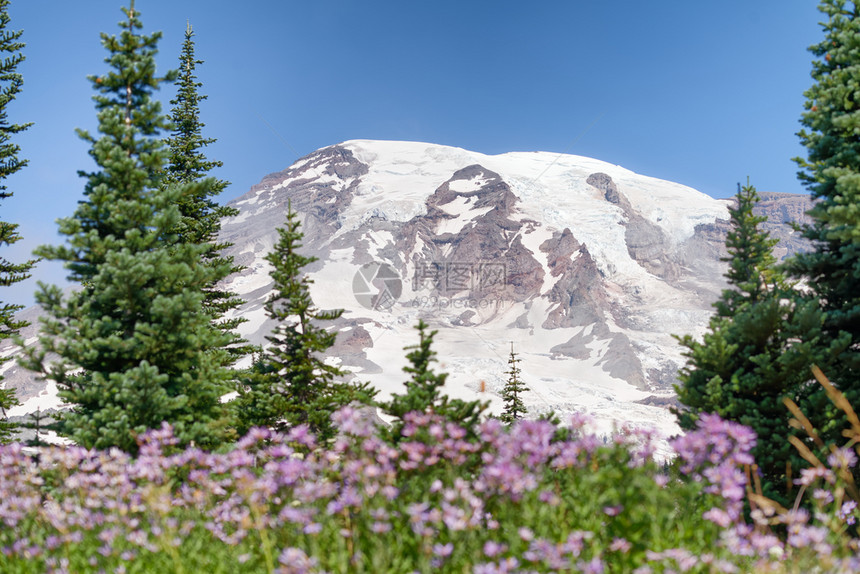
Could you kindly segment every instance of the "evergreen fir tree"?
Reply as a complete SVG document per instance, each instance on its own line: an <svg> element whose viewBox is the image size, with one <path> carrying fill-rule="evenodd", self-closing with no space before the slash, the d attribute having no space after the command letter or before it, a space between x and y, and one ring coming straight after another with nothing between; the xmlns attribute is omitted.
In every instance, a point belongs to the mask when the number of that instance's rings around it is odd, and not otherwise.
<svg viewBox="0 0 860 574"><path fill-rule="evenodd" d="M759 436L754 451L757 463L761 469L766 495L782 500L786 490L787 465L794 451L788 442L790 414L781 401L785 396L797 401L808 378L806 367L815 355L821 335L822 316L815 302L792 301L793 291L776 267L771 251L776 241L758 227L765 219L752 213L759 196L751 185L738 190L735 207L730 208L732 229L727 235L728 287L715 305L717 309L701 342L688 335L678 339L686 349L687 364L679 374L680 385L675 388L684 408L676 411L681 428L693 429L701 413L717 413L722 417L751 427Z"/></svg>
<svg viewBox="0 0 860 574"><path fill-rule="evenodd" d="M208 160L203 152L204 148L218 141L214 138L203 138L202 131L205 125L200 119L199 104L209 97L198 92L203 83L197 81L196 67L204 61L195 58L194 32L189 22L186 28L184 42L179 61L176 97L170 101L172 106L170 118L172 126L171 135L166 138L169 157L164 180L165 185L188 183L206 178L212 170L223 166L223 162ZM212 199L229 186L228 182L212 178L212 182L197 194L185 196L180 203L180 211L183 217L181 229L187 240L197 243L215 240L220 227L220 219L237 214L239 210L226 206L220 206Z"/></svg>
<svg viewBox="0 0 860 574"><path fill-rule="evenodd" d="M406 357L410 364L402 369L411 376L405 384L407 393L393 396L386 409L387 413L400 419L407 413L414 411L424 412L438 406L442 395L441 390L444 385L448 375L444 373L435 373L431 367L431 363L436 361L436 353L432 348L433 340L438 331L427 332L428 326L421 319L416 327L419 333L419 341L417 345L409 346L404 349L410 351Z"/></svg>
<svg viewBox="0 0 860 574"><path fill-rule="evenodd" d="M224 319L226 313L239 307L244 302L231 293L217 287L217 283L242 268L234 265L233 258L222 256L220 252L232 244L216 242L223 218L238 215L238 209L220 205L213 199L227 187L228 182L212 177L194 193L184 195L178 203L181 219L177 231L180 242L205 244L210 247L204 258L218 271L206 291L206 306L221 329L232 336L230 364L250 350L233 330L245 320L240 318ZM196 76L196 67L204 62L195 58L194 32L188 22L179 63L176 97L170 101L172 107L171 113L172 133L166 140L168 148L168 161L163 180L164 186L179 185L203 181L214 168L222 167L223 162L206 159L203 149L215 142L216 138L203 138L202 131L205 125L200 119L199 104L208 97L199 93L200 84Z"/></svg>
<svg viewBox="0 0 860 574"><path fill-rule="evenodd" d="M444 373L435 373L431 367L431 363L436 361L436 353L432 348L433 340L438 331L427 332L428 325L421 319L416 327L419 333L419 341L417 345L406 347L409 364L402 369L411 376L405 384L406 390L405 394L394 394L388 402L380 404L383 411L394 419L388 433L389 438L395 442L400 440L404 424L404 416L411 412L426 412L431 411L471 431L479 421L481 412L488 406L480 401L464 401L460 399L451 399L441 392L448 375Z"/></svg>
<svg viewBox="0 0 860 574"><path fill-rule="evenodd" d="M220 445L229 433L225 409L219 401L233 374L224 367L228 337L213 325L204 307L203 290L226 271L227 263L219 267L203 260L211 246L182 241L178 231L181 215L176 205L189 196L202 196L212 180L166 186L161 182L166 157L160 133L169 125L152 95L162 82L176 78L173 72L157 78L154 59L159 33L144 37L137 32L142 26L132 0L119 36L101 35L110 69L105 75L90 78L98 94L94 98L98 112L99 138L80 130L81 137L92 145L90 153L98 170L80 174L86 178L84 197L72 216L59 220L60 233L68 239L64 246L42 246L35 253L47 259L62 261L79 288L65 298L58 287L42 285L35 298L45 311L39 348L26 348L24 365L57 382L60 396L73 407L62 415L62 432L84 447L104 448L116 446L134 454L137 450L136 435L167 422L173 425L181 446L193 442L206 449ZM60 361L49 365L45 353L56 353Z"/></svg>
<svg viewBox="0 0 860 574"><path fill-rule="evenodd" d="M521 394L529 390L520 378L521 369L517 366L520 360L514 350L513 343L511 343L511 351L508 362L510 369L506 372L508 378L502 392L502 396L504 405L504 410L500 418L504 422L510 424L517 420L521 419L526 414L527 410L521 399Z"/></svg>
<svg viewBox="0 0 860 574"><path fill-rule="evenodd" d="M727 234L725 246L729 256L720 259L728 264L728 270L725 275L731 287L723 292L722 297L715 305L718 315L722 317L732 317L743 304L755 304L766 298L774 285L782 285L783 277L775 268L776 260L771 252L778 241L759 229L759 225L767 221L767 217L754 215L753 210L759 199L756 189L748 183L743 189L739 183L737 193L735 197L736 205L729 208L731 227Z"/></svg>
<svg viewBox="0 0 860 574"><path fill-rule="evenodd" d="M0 0L0 49L6 56L0 63L0 199L6 199L13 195L3 182L26 165L27 161L18 157L21 148L11 141L13 136L27 129L31 124L17 124L9 121L8 107L22 89L23 81L22 76L17 71L18 66L24 59L21 49L25 46L20 40L23 31L14 31L9 29L10 17L8 13L9 0ZM0 444L8 442L14 434L16 425L8 421L6 410L18 404L15 390L10 388L0 388ZM16 319L15 315L23 306L0 302L0 341L13 337L28 323ZM13 263L0 256L0 285L8 286L28 278L35 261L31 260L23 263ZM0 245L10 245L19 241L18 224L0 221ZM10 357L0 358L0 364L10 360Z"/></svg>
<svg viewBox="0 0 860 574"><path fill-rule="evenodd" d="M311 281L301 270L318 259L299 254L303 236L297 214L289 206L285 224L278 229L279 240L266 258L272 267L271 274L275 287L265 306L268 316L278 322L271 335L266 337L270 344L253 367L249 376L240 387L240 396L234 401L242 432L252 426L266 426L280 429L306 423L322 441L332 438L336 431L330 415L339 408L355 401L368 403L374 394L366 384L356 385L339 380L347 373L324 360L322 354L334 344L336 335L317 324L338 319L343 313L343 309L324 311L316 309L309 292Z"/></svg>
<svg viewBox="0 0 860 574"><path fill-rule="evenodd" d="M825 314L825 340L822 347L839 355L833 360L819 365L851 403L857 404L860 399L860 208L860 139L856 136L860 125L860 108L856 88L860 80L860 4L843 0L823 0L818 9L827 17L823 24L824 39L809 49L815 57L812 66L813 86L804 93L807 99L801 121L803 128L798 134L809 156L795 159L801 169L798 175L816 201L809 214L813 222L804 228L804 235L813 242L814 250L797 256L790 262L790 274L805 281L813 297L817 297ZM818 392L804 409L820 433L833 441L840 441L845 419L827 400L823 392Z"/></svg>

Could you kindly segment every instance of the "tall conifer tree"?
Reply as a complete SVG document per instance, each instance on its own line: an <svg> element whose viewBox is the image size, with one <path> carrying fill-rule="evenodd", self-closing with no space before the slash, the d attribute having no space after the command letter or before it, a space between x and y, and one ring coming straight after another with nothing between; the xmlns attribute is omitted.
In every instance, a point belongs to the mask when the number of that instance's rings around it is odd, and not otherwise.
<svg viewBox="0 0 860 574"><path fill-rule="evenodd" d="M184 242L178 230L182 216L176 206L189 196L202 196L212 180L168 186L161 185L166 155L161 137L169 122L152 94L162 82L175 79L174 73L156 77L154 57L160 34L139 35L142 26L132 0L119 36L102 35L110 71L90 78L98 94L94 96L99 122L99 136L80 131L81 137L92 145L90 154L98 169L81 175L87 179L83 199L72 216L59 220L60 233L68 239L63 246L41 246L36 253L47 259L62 261L79 289L65 297L57 286L41 285L35 297L45 312L39 349L26 349L25 365L56 381L61 397L73 407L62 419L64 433L83 446L101 448L116 446L133 453L137 451L136 436L167 421L173 425L181 444L195 443L205 448L219 445L225 437L225 410L219 400L231 375L224 365L225 334L213 327L204 306L203 289L226 270L202 261L211 246ZM49 365L44 356L50 351L61 360Z"/></svg>
<svg viewBox="0 0 860 574"><path fill-rule="evenodd" d="M759 436L754 452L762 472L765 491L769 496L785 501L787 468L794 451L788 442L790 413L782 403L784 397L797 401L806 388L807 366L814 359L821 336L822 315L815 301L793 301L793 291L776 266L772 251L776 241L758 227L767 219L752 213L759 198L753 186L748 185L737 191L735 207L730 208L731 228L726 240L728 269L726 275L729 285L715 305L717 310L701 342L688 335L678 339L686 349L687 364L679 374L678 398L685 408L676 411L681 428L694 429L701 413L713 413L751 427Z"/></svg>
<svg viewBox="0 0 860 574"><path fill-rule="evenodd" d="M783 277L776 268L776 260L771 251L779 241L770 237L768 233L761 230L759 226L767 221L767 217L754 215L754 209L759 200L758 192L748 183L743 189L739 183L735 199L736 204L729 208L731 227L726 236L726 249L729 255L720 259L728 264L728 269L725 275L730 287L722 293L722 297L715 305L718 315L722 317L733 317L744 304L755 304L765 299L775 286L783 285Z"/></svg>
<svg viewBox="0 0 860 574"><path fill-rule="evenodd" d="M27 129L31 124L19 124L11 122L9 118L8 107L21 90L23 83L22 77L17 71L17 67L24 59L21 49L25 46L20 40L23 31L14 31L9 29L10 17L8 13L9 0L0 0L0 51L7 55L0 63L0 199L5 199L14 195L6 188L5 179L25 166L27 161L18 157L21 148L12 141L13 136ZM0 302L0 340L5 340L17 334L27 323L16 319L15 315L23 306ZM13 263L0 256L0 285L8 286L28 278L35 261L29 261L22 263ZM0 393L0 445L9 440L16 426L8 421L5 411L19 403L13 389L1 388ZM19 241L18 224L0 221L0 245L10 245ZM0 364L10 360L10 357L0 358Z"/></svg>
<svg viewBox="0 0 860 574"><path fill-rule="evenodd" d="M856 136L860 128L860 42L860 5L844 0L822 0L818 9L827 17L823 24L824 39L809 49L815 58L812 64L813 85L804 93L807 99L801 121L803 128L798 135L808 151L807 158L795 158L801 170L798 175L816 201L810 212L812 223L804 229L805 236L813 241L814 251L796 256L790 263L791 274L805 281L825 312L826 347L839 352L836 359L820 366L853 404L860 402L860 139ZM820 391L806 410L821 433L835 441L841 441L841 431L845 423L844 417L832 407Z"/></svg>
<svg viewBox="0 0 860 574"><path fill-rule="evenodd" d="M341 380L347 373L325 361L321 355L335 343L336 333L328 331L321 323L338 319L343 313L343 309L324 311L316 308L310 296L309 287L312 282L301 269L315 261L315 257L300 254L303 236L297 214L289 206L285 224L278 229L279 240L266 258L273 268L270 272L275 286L265 306L268 316L277 322L272 334L266 337L270 344L256 364L250 376L240 388L240 395L235 402L241 430L253 425L281 428L307 423L322 441L334 436L336 430L330 417L334 411L354 401L368 403L375 393L365 384L352 384Z"/></svg>
<svg viewBox="0 0 860 574"><path fill-rule="evenodd" d="M213 199L227 187L228 182L209 177L211 170L222 166L223 162L208 160L203 149L215 142L215 138L203 138L202 131L205 125L200 119L199 103L208 98L199 92L202 83L197 80L196 67L204 62L195 57L194 33L189 21L186 27L185 36L179 62L176 97L170 101L172 130L166 140L169 155L163 182L164 186L179 185L209 180L194 193L183 196L177 205L182 217L177 231L181 242L207 244L210 248L204 258L218 271L206 289L206 306L221 329L232 336L230 363L249 350L233 331L244 319L223 319L226 313L239 307L243 301L231 293L217 287L217 283L242 268L234 265L233 258L221 255L221 251L231 245L227 243L217 243L222 218L238 215L238 209L220 205Z"/></svg>

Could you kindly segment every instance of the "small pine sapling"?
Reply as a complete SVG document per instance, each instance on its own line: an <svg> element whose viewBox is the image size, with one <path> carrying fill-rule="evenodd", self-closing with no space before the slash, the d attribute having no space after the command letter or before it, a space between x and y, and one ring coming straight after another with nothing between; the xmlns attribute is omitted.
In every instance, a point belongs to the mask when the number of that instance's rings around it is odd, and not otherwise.
<svg viewBox="0 0 860 574"><path fill-rule="evenodd" d="M419 341L417 345L406 347L409 364L402 369L411 376L405 384L406 392L401 394L394 394L388 402L380 404L383 412L395 418L386 436L394 442L401 440L405 414L412 412L433 412L459 425L468 431L472 431L479 421L481 412L488 406L480 401L466 401L459 399L451 399L441 392L448 375L444 373L434 373L430 364L436 360L436 353L432 348L433 340L438 331L427 332L428 326L422 319L416 327L419 333Z"/></svg>
<svg viewBox="0 0 860 574"><path fill-rule="evenodd" d="M504 410L500 418L505 423L510 424L517 420L521 419L528 412L522 400L521 395L529 390L527 386L523 383L520 377L521 370L518 365L521 360L515 352L512 341L510 355L508 360L509 368L506 372L508 378L502 392L502 396L504 404Z"/></svg>
<svg viewBox="0 0 860 574"><path fill-rule="evenodd" d="M26 442L28 446L38 447L45 446L47 443L42 438L43 431L45 428L45 421L51 417L41 412L40 408L37 408L37 410L28 416L28 421L22 425L23 427L34 431L34 438Z"/></svg>

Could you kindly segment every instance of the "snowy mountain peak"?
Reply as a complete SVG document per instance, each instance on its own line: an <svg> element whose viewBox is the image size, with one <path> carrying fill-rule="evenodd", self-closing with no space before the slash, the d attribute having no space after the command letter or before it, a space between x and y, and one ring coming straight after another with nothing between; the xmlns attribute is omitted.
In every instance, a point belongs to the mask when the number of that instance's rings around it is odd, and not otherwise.
<svg viewBox="0 0 860 574"><path fill-rule="evenodd" d="M258 343L270 329L261 307L269 286L262 258L274 239L275 228L282 223L287 199L302 214L306 249L321 260L311 270L314 301L322 308L345 308L334 356L360 378L374 383L385 395L402 387L403 347L416 341L413 327L421 317L439 331L437 347L442 369L450 373L447 392L455 397L488 399L497 410L511 340L521 357L525 381L532 390L525 399L532 412L587 410L609 425L620 419L635 423L659 423L667 433L675 430L673 417L660 405L672 401L672 385L683 357L671 333L701 333L710 314L710 305L723 287L721 253L728 204L681 185L633 173L621 167L590 158L546 152L522 152L488 155L452 147L416 142L353 140L317 151L270 177L233 203L242 213L224 225L223 239L235 243L231 253L248 269L230 284L247 299L245 334Z"/></svg>
<svg viewBox="0 0 860 574"><path fill-rule="evenodd" d="M530 413L588 411L609 428L618 421L639 425L658 425L666 435L678 430L666 406L673 401L673 384L683 359L672 334L701 333L711 313L711 304L724 286L722 262L729 204L681 185L633 173L621 167L590 158L546 152L522 152L488 155L452 147L416 142L354 140L317 150L283 171L269 175L232 204L240 213L224 222L220 240L234 244L227 251L244 270L224 285L244 298L242 335L259 344L272 329L262 306L272 286L265 256L275 242L289 202L301 216L305 252L320 259L306 270L313 280L312 295L318 307L346 309L334 327L339 333L330 358L381 389L381 398L403 387L404 346L416 343L414 327L420 317L437 330L438 368L449 373L446 392L453 397L488 400L498 413L511 341L520 355L523 380L531 390L523 397ZM807 197L762 194L770 214L802 214ZM37 401L36 387L7 363L7 379L27 390L21 401ZM778 255L798 249L802 244L780 229L781 219L769 224L785 237Z"/></svg>

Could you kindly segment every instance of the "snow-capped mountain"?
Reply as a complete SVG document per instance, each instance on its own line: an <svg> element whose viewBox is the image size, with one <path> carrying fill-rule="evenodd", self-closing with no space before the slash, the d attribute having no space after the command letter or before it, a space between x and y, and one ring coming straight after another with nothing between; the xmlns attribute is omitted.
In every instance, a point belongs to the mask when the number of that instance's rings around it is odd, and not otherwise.
<svg viewBox="0 0 860 574"><path fill-rule="evenodd" d="M648 177L594 159L544 152L486 155L457 148L414 142L350 141L311 153L280 173L272 174L232 203L241 213L223 223L221 240L234 244L228 251L245 270L228 280L227 286L247 300L240 314L248 320L239 329L249 341L260 344L272 329L262 306L272 286L265 256L275 242L289 203L301 216L305 253L319 259L306 269L313 280L312 295L317 307L346 309L334 326L339 333L331 358L380 389L382 397L403 387L404 346L416 343L419 317L437 331L438 369L450 373L445 392L454 397L488 400L497 413L511 344L521 359L522 378L531 390L523 398L531 413L585 411L610 429L615 422L657 426L666 436L678 431L667 405L673 401L673 384L684 357L672 334L701 333L707 324L712 304L725 284L722 275L728 201L714 199L688 187ZM802 242L781 222L803 217L809 198L785 194L762 194L772 233L783 238L778 255L802 248ZM18 411L34 410L40 389L29 382ZM23 374L9 371L10 381L24 390Z"/></svg>
<svg viewBox="0 0 860 574"><path fill-rule="evenodd" d="M520 356L523 378L531 390L524 399L532 413L586 411L606 423L656 424L667 433L675 432L674 418L667 410L682 355L672 334L702 333L724 281L723 247L729 204L681 185L648 177L594 159L551 153L509 153L491 156L451 147L413 142L351 141L313 152L284 171L273 174L231 204L242 212L223 226L223 239L234 244L229 252L247 269L228 284L246 299L242 334L258 344L271 329L262 306L271 286L264 257L276 239L276 227L283 224L288 202L301 214L305 250L320 260L309 268L314 302L321 308L345 308L333 357L363 380L370 380L385 395L402 387L405 346L418 341L414 327L421 317L437 331L438 368L449 373L447 392L454 397L487 399L498 412L511 344ZM763 194L772 211L801 217L809 200L800 196ZM778 220L770 225L785 237L780 254L798 249L798 240Z"/></svg>

